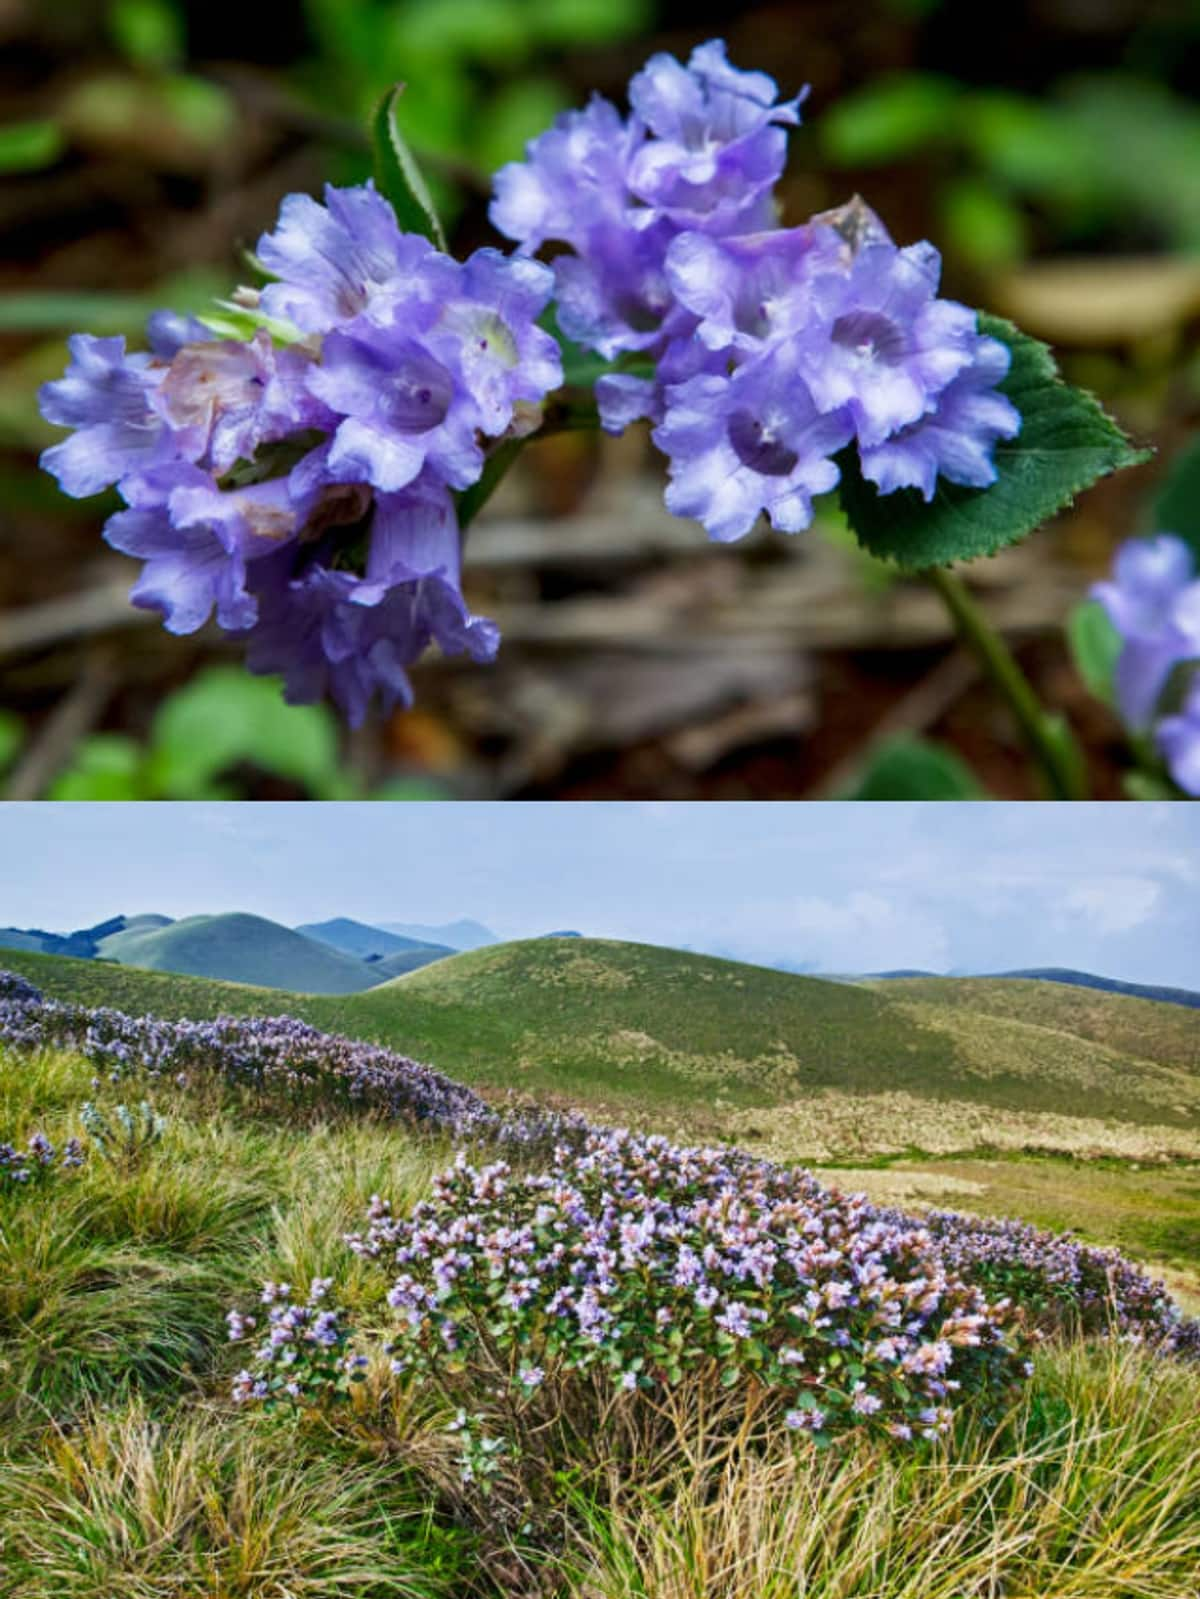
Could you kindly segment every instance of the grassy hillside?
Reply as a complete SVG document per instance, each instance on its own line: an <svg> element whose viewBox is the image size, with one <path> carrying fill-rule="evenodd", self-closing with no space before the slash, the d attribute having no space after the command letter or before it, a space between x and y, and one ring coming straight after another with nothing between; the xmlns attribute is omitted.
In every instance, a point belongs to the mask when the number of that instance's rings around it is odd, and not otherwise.
<svg viewBox="0 0 1200 1599"><path fill-rule="evenodd" d="M338 994L361 990L378 979L367 963L265 919L242 913L189 917L166 926L126 931L109 940L104 955L123 964L208 978L228 979L300 992Z"/></svg>
<svg viewBox="0 0 1200 1599"><path fill-rule="evenodd" d="M296 995L12 951L4 959L55 995L166 1015L291 1012L324 1027L383 1042L486 1090L514 1089L694 1136L735 1138L783 1158L826 1160L920 1150L928 1154L1031 1147L1142 1158L1163 1154L1200 1157L1200 1019L1184 1009L1057 985L953 979L855 987L656 947L591 940L529 940L456 955L367 991L339 996Z"/></svg>
<svg viewBox="0 0 1200 1599"><path fill-rule="evenodd" d="M1017 978L928 978L889 982L883 991L898 998L951 1006L1067 1032L1129 1054L1200 1074L1200 1025L1186 1007L1048 981Z"/></svg>

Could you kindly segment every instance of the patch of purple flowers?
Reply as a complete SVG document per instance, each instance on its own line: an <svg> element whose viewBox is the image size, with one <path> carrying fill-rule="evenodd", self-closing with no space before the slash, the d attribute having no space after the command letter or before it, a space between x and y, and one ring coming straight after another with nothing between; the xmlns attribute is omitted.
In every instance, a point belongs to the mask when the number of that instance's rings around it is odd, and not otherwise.
<svg viewBox="0 0 1200 1599"><path fill-rule="evenodd" d="M487 661L499 646L495 625L470 613L461 592L459 533L451 494L478 481L489 442L530 427L541 399L562 381L558 345L535 324L552 292L552 273L536 262L483 248L461 264L398 226L390 204L370 186L326 190L324 205L299 194L285 200L277 229L260 240L258 256L276 280L242 298L255 332L246 340L216 338L198 321L160 315L150 320L148 352L127 353L123 338L73 337L67 373L41 390L42 414L73 434L44 453L43 463L69 495L86 496L115 484L128 507L108 519L107 542L145 563L131 594L135 604L160 611L168 631L190 634L214 615L220 627L243 636L251 670L281 674L293 702L332 696L356 725L376 699L385 708L412 701L406 668L429 646Z"/></svg>
<svg viewBox="0 0 1200 1599"><path fill-rule="evenodd" d="M24 1150L20 1150L12 1144L0 1142L0 1179L20 1186L37 1182L54 1171L76 1169L84 1163L85 1156L82 1144L76 1136L68 1139L60 1152L43 1133L39 1131L31 1135Z"/></svg>
<svg viewBox="0 0 1200 1599"><path fill-rule="evenodd" d="M1188 794L1200 796L1200 674L1193 674L1179 706L1167 714L1163 705L1164 692L1177 669L1200 661L1200 579L1190 547L1181 539L1167 532L1153 537L1126 541L1117 552L1111 578L1093 586L1093 597L1102 604L1123 641L1113 681L1121 714L1132 731L1151 735L1175 783Z"/></svg>
<svg viewBox="0 0 1200 1599"><path fill-rule="evenodd" d="M389 1275L388 1301L396 1317L392 1347L403 1371L452 1384L456 1375L512 1369L514 1386L532 1406L546 1387L553 1407L562 1384L598 1372L629 1393L674 1384L690 1373L768 1390L786 1412L809 1406L827 1433L858 1425L912 1424L931 1437L947 1430L959 1397L1003 1393L1025 1370L1004 1304L993 1305L944 1265L919 1223L880 1217L862 1196L835 1195L809 1176L722 1149L683 1149L660 1137L594 1129L578 1148L559 1146L545 1169L519 1173L502 1162L478 1169L462 1158L435 1181L432 1198L401 1219L380 1198L372 1202L366 1231L347 1240L354 1252L380 1263ZM543 1374L535 1396L519 1375L531 1368Z"/></svg>
<svg viewBox="0 0 1200 1599"><path fill-rule="evenodd" d="M763 510L780 531L797 532L812 520L811 498L838 483L837 452L855 443L864 475L884 494L910 488L932 501L938 478L980 489L995 481L994 446L1020 431L1020 415L998 388L1010 364L1007 346L979 333L974 311L937 296L941 258L928 242L899 249L879 219L859 201L788 230L775 226L773 188L784 168L787 126L798 123L800 98L780 104L771 78L731 68L719 41L694 50L686 68L668 55L656 55L630 84L631 115L626 119L599 96L583 111L566 113L496 177L491 220L528 253L550 241L568 248L554 258L558 318L566 334L609 359L636 355L654 360L653 377L618 371L599 380L596 393L603 425L615 432L646 416L670 465L669 509L701 520L715 539L737 539L749 531Z"/></svg>
<svg viewBox="0 0 1200 1599"><path fill-rule="evenodd" d="M950 1270L982 1288L989 1296L1002 1295L1013 1300L1031 1322L1047 1331L1081 1336L1116 1336L1146 1342L1165 1352L1200 1356L1200 1322L1186 1320L1161 1281L1154 1280L1115 1250L1086 1244L1070 1235L1056 1235L1015 1220L977 1218L947 1211L933 1211L922 1218L938 1256Z"/></svg>
<svg viewBox="0 0 1200 1599"><path fill-rule="evenodd" d="M55 1046L77 1050L112 1083L137 1075L188 1089L215 1081L247 1097L293 1113L339 1107L396 1120L459 1140L493 1142L516 1149L548 1147L553 1141L578 1137L585 1124L579 1116L532 1109L496 1110L468 1088L427 1067L380 1046L328 1034L290 1017L252 1018L223 1017L202 1021L133 1017L111 1008L90 1008L44 1000L36 989L10 974L0 972L0 1043L26 1052Z"/></svg>

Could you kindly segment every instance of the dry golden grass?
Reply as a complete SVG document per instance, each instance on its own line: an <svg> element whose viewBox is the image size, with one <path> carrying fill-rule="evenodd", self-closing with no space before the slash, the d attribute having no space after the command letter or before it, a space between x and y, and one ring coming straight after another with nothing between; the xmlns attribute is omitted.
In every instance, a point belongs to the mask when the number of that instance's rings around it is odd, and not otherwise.
<svg viewBox="0 0 1200 1599"><path fill-rule="evenodd" d="M1034 1387L1001 1427L992 1432L968 1427L947 1450L920 1457L857 1446L827 1454L749 1451L710 1458L693 1440L680 1440L681 1460L674 1482L652 1493L635 1483L619 1485L613 1507L592 1508L570 1591L574 1599L1195 1599L1200 1571L1200 1437L1194 1425L1200 1382L1194 1371L1165 1369L1140 1351L1117 1347L1102 1353L1077 1348L1043 1356Z"/></svg>
<svg viewBox="0 0 1200 1599"><path fill-rule="evenodd" d="M983 1148L1060 1152L1082 1157L1110 1156L1133 1160L1200 1159L1200 1132L1166 1125L1142 1125L1041 1111L1022 1111L950 1099L927 1099L902 1091L853 1095L825 1089L768 1110L730 1108L725 1118L729 1138L745 1142L757 1152L785 1160L830 1162L848 1158L901 1153L914 1148L937 1155Z"/></svg>

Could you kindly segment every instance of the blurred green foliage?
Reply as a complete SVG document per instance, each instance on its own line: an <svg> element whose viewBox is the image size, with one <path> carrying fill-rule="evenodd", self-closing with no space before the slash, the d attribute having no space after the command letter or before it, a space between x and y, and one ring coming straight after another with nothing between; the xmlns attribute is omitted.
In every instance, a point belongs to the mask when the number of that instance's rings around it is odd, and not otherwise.
<svg viewBox="0 0 1200 1599"><path fill-rule="evenodd" d="M166 699L155 717L146 746L124 735L101 733L83 740L74 753L70 766L54 782L47 797L56 800L238 799L244 791L236 776L247 769L293 784L311 799L446 799L442 788L429 782L399 781L371 794L345 770L339 722L329 707L286 705L279 680L255 677L235 667L212 667ZM0 767L4 756L5 724L0 724Z"/></svg>
<svg viewBox="0 0 1200 1599"><path fill-rule="evenodd" d="M1000 90L971 88L945 76L914 72L880 79L845 98L827 111L821 123L822 151L828 160L843 167L871 167L919 158L931 162L945 247L978 268L1002 267L1027 256L1031 246L1031 224L1036 220L1053 246L1093 242L1146 228L1169 249L1200 253L1200 109L1160 85L1118 74L1067 79L1042 100Z"/></svg>
<svg viewBox="0 0 1200 1599"><path fill-rule="evenodd" d="M520 156L526 143L577 98L557 76L563 51L609 44L648 28L654 11L648 0L395 0L306 0L305 11L318 55L297 67L297 80L323 112L339 111L365 123L384 93L396 83L406 84L403 111L405 133L419 153L443 157L476 171L482 184L500 164ZM436 199L444 215L454 216L456 197L441 183Z"/></svg>
<svg viewBox="0 0 1200 1599"><path fill-rule="evenodd" d="M954 752L945 746L910 734L899 734L878 744L855 782L836 797L843 800L870 801L926 800L939 801L974 800L986 798L985 792L970 769Z"/></svg>

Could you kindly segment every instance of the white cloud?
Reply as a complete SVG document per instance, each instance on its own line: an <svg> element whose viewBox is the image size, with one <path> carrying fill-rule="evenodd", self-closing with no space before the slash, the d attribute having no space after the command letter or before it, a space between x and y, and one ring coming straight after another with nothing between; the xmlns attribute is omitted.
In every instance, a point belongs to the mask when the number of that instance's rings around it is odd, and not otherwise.
<svg viewBox="0 0 1200 1599"><path fill-rule="evenodd" d="M1066 891L1060 904L1064 919L1077 918L1086 921L1096 933L1106 936L1127 932L1147 922L1158 907L1162 896L1161 885L1152 879L1132 876L1108 876L1077 884Z"/></svg>
<svg viewBox="0 0 1200 1599"><path fill-rule="evenodd" d="M949 944L943 924L919 906L903 905L870 891L856 891L840 899L804 896L789 900L766 901L740 906L735 916L722 927L719 937L723 946L747 958L811 962L824 971L848 973L907 966L942 970L951 963Z"/></svg>

